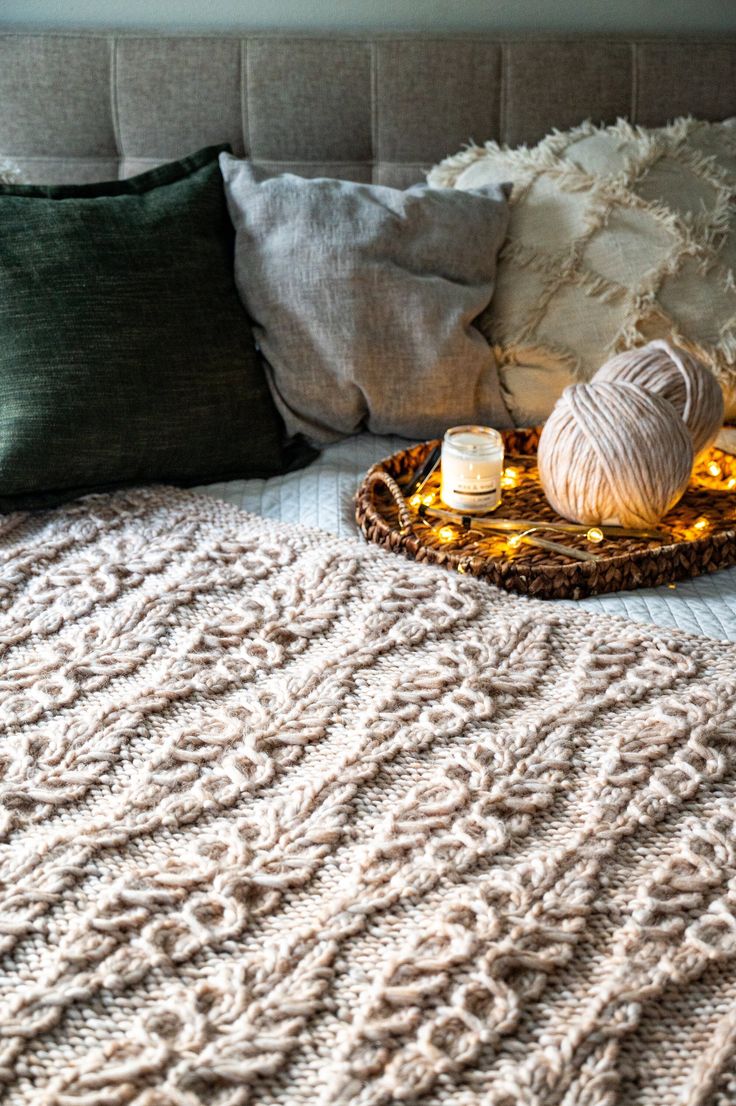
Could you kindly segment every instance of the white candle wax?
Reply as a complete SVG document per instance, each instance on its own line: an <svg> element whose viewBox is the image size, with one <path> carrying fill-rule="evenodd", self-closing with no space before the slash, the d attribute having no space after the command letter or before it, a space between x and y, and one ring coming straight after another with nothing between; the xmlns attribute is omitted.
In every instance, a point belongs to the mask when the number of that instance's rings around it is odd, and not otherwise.
<svg viewBox="0 0 736 1106"><path fill-rule="evenodd" d="M448 429L443 442L441 465L441 498L446 505L454 509L469 512L488 511L496 507L500 500L500 484L503 465L503 441L499 433L491 428L478 426L464 426Z"/></svg>

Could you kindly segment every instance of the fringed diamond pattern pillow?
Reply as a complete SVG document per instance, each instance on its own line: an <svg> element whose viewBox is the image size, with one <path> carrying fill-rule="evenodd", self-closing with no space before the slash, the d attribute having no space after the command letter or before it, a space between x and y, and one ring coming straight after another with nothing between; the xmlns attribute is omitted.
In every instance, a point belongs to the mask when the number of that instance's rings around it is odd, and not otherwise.
<svg viewBox="0 0 736 1106"><path fill-rule="evenodd" d="M605 128L586 123L567 132L553 132L533 148L508 149L494 142L468 148L431 170L430 184L467 190L498 181L514 181L509 235L501 254L495 297L479 323L496 348L506 399L517 426L542 422L565 386L575 379L588 379L611 354L646 343L654 337L669 337L702 359L723 383L730 415L736 413L736 120L710 124L688 118L659 129L643 129L622 121Z"/></svg>

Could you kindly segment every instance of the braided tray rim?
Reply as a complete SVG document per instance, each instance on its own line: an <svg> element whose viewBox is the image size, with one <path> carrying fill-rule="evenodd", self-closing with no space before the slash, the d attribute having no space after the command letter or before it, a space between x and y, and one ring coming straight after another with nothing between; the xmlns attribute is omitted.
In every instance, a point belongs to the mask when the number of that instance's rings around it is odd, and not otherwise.
<svg viewBox="0 0 736 1106"><path fill-rule="evenodd" d="M736 492L708 484L707 465L716 465L736 486L736 458L714 449L701 458L683 500L662 520L662 528L672 530L672 540L661 543L619 537L594 550L601 558L596 562L573 561L554 554L524 547L512 553L507 550L497 554L438 545L426 537L430 532L408 508L401 512L386 487L393 481L395 490L414 473L438 441L433 440L400 450L370 468L356 493L355 519L366 540L417 561L436 564L472 576L509 591L542 599L576 599L598 594L671 584L736 564ZM526 516L522 514L525 501L524 488L514 490L512 513L518 517L559 518L546 503L541 507L542 494L538 482L531 477L527 483L526 499L534 502ZM535 456L541 428L502 430L507 455ZM708 519L708 532L694 537L680 536L702 518Z"/></svg>

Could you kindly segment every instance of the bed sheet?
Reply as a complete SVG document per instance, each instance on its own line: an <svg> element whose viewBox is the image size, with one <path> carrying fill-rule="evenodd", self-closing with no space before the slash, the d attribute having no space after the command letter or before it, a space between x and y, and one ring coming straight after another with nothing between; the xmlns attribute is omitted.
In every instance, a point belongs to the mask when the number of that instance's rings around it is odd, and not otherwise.
<svg viewBox="0 0 736 1106"><path fill-rule="evenodd" d="M360 434L326 448L318 459L306 469L265 480L237 480L201 486L195 490L233 504L263 517L315 527L347 537L362 540L353 518L353 497L363 475L374 462L408 445L405 439ZM667 586L593 597L578 601L553 601L582 607L599 613L623 616L642 622L677 628L687 632L722 640L736 641L736 568Z"/></svg>

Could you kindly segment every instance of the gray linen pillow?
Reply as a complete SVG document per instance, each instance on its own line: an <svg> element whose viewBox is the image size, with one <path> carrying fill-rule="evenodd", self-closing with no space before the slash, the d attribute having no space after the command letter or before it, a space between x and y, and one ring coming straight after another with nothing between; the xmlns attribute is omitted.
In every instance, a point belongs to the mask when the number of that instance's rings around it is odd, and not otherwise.
<svg viewBox="0 0 736 1106"><path fill-rule="evenodd" d="M378 434L430 437L441 434L447 426L470 421L502 427L511 421L501 395L493 350L473 323L490 302L494 286L497 252L505 236L508 218L505 189L497 185L474 192L430 189L424 185L405 190L327 179L306 179L287 174L264 180L248 162L223 153L220 158L230 214L236 230L236 282L266 362L273 395L290 433L302 432L321 445L365 427Z"/></svg>

